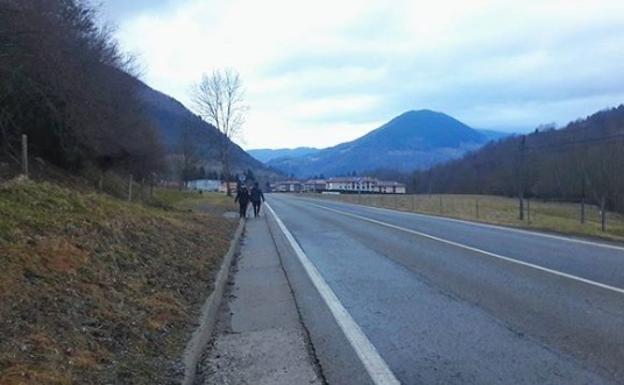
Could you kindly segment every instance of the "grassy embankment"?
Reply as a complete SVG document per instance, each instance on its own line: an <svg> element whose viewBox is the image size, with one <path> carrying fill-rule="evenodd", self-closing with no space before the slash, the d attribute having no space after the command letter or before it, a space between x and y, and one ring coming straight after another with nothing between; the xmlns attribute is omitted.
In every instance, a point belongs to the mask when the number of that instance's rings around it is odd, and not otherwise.
<svg viewBox="0 0 624 385"><path fill-rule="evenodd" d="M201 303L211 290L213 275L227 249L237 222L225 219L221 213L233 209L231 200L221 195L158 190L155 195L156 206L128 202L92 192L71 190L51 183L13 180L0 185L0 385L32 384L165 384L178 374L180 368L177 362L193 328ZM202 212L189 212L192 207L203 207Z"/></svg>
<svg viewBox="0 0 624 385"><path fill-rule="evenodd" d="M594 237L617 241L624 241L624 217L616 213L607 212L606 229L605 233L601 231L599 209L595 206L585 205L586 220L584 224L580 224L580 205L571 203L547 202L536 200L530 200L530 223L526 214L523 222L518 219L518 199L495 196L471 195L453 195L449 194L437 195L368 195L344 194L340 195L314 194L313 197L319 197L366 205L435 215L501 225L534 229L574 235Z"/></svg>

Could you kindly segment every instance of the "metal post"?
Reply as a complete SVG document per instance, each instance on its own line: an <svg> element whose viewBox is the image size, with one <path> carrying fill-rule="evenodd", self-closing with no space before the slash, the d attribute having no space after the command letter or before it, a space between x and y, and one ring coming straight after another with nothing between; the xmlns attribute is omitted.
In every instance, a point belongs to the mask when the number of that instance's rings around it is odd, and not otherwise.
<svg viewBox="0 0 624 385"><path fill-rule="evenodd" d="M476 198L475 203L476 215L476 219L479 219L480 214L479 211L479 200L480 199Z"/></svg>
<svg viewBox="0 0 624 385"><path fill-rule="evenodd" d="M21 140L22 144L22 169L23 173L27 178L29 174L28 155L28 138L26 134L22 134Z"/></svg>
<svg viewBox="0 0 624 385"><path fill-rule="evenodd" d="M441 214L443 213L442 196L440 193L439 198L439 213Z"/></svg>

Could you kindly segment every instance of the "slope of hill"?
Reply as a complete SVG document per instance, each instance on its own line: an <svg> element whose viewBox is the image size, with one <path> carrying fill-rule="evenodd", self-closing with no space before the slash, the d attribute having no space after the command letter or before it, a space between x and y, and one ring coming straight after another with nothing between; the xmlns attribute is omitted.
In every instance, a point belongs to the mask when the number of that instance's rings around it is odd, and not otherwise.
<svg viewBox="0 0 624 385"><path fill-rule="evenodd" d="M479 150L468 154L462 158L434 167L430 170L415 173L413 189L418 192L467 193L516 195L523 190L524 195L573 201L587 200L620 211L624 211L623 197L624 183L619 165L624 163L624 104L616 108L600 111L586 118L575 121L562 128L534 132L525 136L516 135L496 142L491 142Z"/></svg>
<svg viewBox="0 0 624 385"><path fill-rule="evenodd" d="M344 143L303 156L294 158L282 158L269 161L269 165L288 174L304 177L322 174L326 176L346 174L355 171L359 173L380 169L389 169L401 171L410 171L426 168L443 161L460 157L466 152L478 148L487 141L486 136L455 119L445 114L428 110L418 111L410 111L396 117L384 125L353 141Z"/></svg>
<svg viewBox="0 0 624 385"><path fill-rule="evenodd" d="M298 147L292 149L288 148L278 149L252 149L247 151L250 155L264 163L274 160L282 158L294 158L308 155L313 154L321 150L310 147Z"/></svg>
<svg viewBox="0 0 624 385"><path fill-rule="evenodd" d="M131 203L92 191L87 183L76 188L61 187L57 184L18 178L0 182L0 257L0 384L163 384L180 383L180 363L186 343L196 325L202 303L213 286L214 275L238 222L223 218L223 212L234 209L232 200L223 195L163 191L167 199L161 199L160 189L155 195L157 206L147 203ZM168 206L167 202L185 202L192 200L209 212L189 212L188 207ZM74 176L68 173L65 177L74 181Z"/></svg>
<svg viewBox="0 0 624 385"><path fill-rule="evenodd" d="M189 135L192 141L197 147L199 156L203 165L207 169L212 169L216 171L221 171L219 148L218 143L224 139L220 131L213 126L205 122L195 115L176 99L151 88L142 83L139 95L144 102L146 115L159 127L162 139L169 154L179 153L183 134ZM257 177L264 178L272 178L280 175L274 171L269 169L261 162L251 156L235 143L231 143L231 167L233 173L240 173L248 169L252 170Z"/></svg>
<svg viewBox="0 0 624 385"><path fill-rule="evenodd" d="M503 132L494 130L484 129L476 129L479 133L483 134L487 139L489 141L493 141L505 138L510 136L514 134L513 133L507 132Z"/></svg>

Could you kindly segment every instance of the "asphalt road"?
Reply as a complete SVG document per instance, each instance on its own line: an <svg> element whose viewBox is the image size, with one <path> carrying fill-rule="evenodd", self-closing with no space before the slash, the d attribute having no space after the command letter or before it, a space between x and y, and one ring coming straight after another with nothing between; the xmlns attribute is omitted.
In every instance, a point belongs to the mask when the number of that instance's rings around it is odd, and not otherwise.
<svg viewBox="0 0 624 385"><path fill-rule="evenodd" d="M616 246L438 218L281 194L269 194L268 202L343 306L402 384L505 384L562 384L624 384L624 249ZM374 384L323 302L275 223L272 230L299 307L320 364L329 384Z"/></svg>

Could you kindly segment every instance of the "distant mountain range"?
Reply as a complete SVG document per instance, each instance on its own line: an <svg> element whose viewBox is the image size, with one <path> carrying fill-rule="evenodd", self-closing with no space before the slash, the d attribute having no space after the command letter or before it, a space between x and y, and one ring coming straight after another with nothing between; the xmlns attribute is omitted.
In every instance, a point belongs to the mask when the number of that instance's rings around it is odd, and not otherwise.
<svg viewBox="0 0 624 385"><path fill-rule="evenodd" d="M263 150L250 150L257 157L266 159L266 164L287 174L303 178L318 175L330 176L345 175L354 172L361 173L379 170L413 171L428 168L441 162L461 157L468 151L476 149L491 140L501 138L507 135L496 131L476 130L457 120L443 113L429 110L419 110L403 113L382 126L355 140L320 150L311 148L289 150L285 149L271 151Z"/></svg>
<svg viewBox="0 0 624 385"><path fill-rule="evenodd" d="M282 158L294 158L303 156L313 154L321 150L310 147L300 147L292 149L287 148L279 149L254 149L246 151L255 158L265 163L271 161Z"/></svg>
<svg viewBox="0 0 624 385"><path fill-rule="evenodd" d="M222 140L223 135L218 129L199 118L177 100L142 83L139 88L139 97L143 100L146 114L159 129L162 140L169 155L174 156L180 152L180 144L183 132L187 132L192 138L197 147L201 164L207 170L221 171L221 166L218 143ZM270 169L260 161L250 155L232 141L231 154L231 173L240 173L250 168L258 178L275 178L280 176L279 172Z"/></svg>

